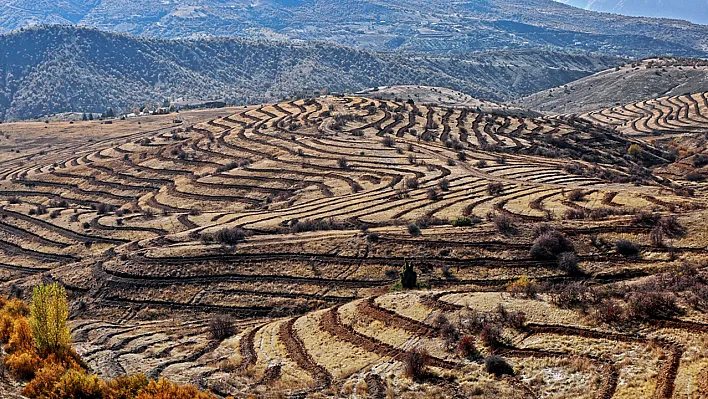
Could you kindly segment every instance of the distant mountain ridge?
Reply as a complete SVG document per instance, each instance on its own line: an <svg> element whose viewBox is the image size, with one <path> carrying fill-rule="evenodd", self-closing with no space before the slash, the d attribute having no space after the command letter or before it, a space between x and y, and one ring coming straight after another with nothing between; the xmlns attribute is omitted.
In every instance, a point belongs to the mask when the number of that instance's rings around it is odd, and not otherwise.
<svg viewBox="0 0 708 399"><path fill-rule="evenodd" d="M577 7L593 11L607 12L633 16L642 16L658 18L671 18L687 20L698 24L708 25L708 0L557 0L563 3Z"/></svg>
<svg viewBox="0 0 708 399"><path fill-rule="evenodd" d="M408 84L450 87L478 98L500 101L563 84L618 64L625 60L609 56L571 55L545 51L498 51L452 57L409 54L376 53L318 42L297 44L222 38L191 40L154 39L104 32L93 29L62 26L46 26L0 36L0 83L0 120L26 119L61 112L101 112L111 107L119 110L159 102L166 97L173 99L206 100L221 99L237 104L272 101L325 88L337 91L357 91L376 86Z"/></svg>
<svg viewBox="0 0 708 399"><path fill-rule="evenodd" d="M607 15L578 9L550 0L307 0L193 0L188 3L172 0L153 2L130 0L65 0L59 3L46 0L6 0L0 4L0 33L31 25L46 24L76 24L116 32L124 32L158 38L191 38L209 36L229 36L247 38L295 40L320 40L375 51L410 51L443 54L463 54L472 51L519 49L547 49L580 53L589 52L640 57L663 55L698 57L708 56L708 27L683 22Z"/></svg>

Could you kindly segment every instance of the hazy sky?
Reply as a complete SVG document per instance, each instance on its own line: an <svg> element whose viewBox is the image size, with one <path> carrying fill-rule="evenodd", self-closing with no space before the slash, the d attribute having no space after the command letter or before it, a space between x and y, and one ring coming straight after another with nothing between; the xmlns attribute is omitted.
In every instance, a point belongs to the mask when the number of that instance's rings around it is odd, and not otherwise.
<svg viewBox="0 0 708 399"><path fill-rule="evenodd" d="M628 15L640 16L675 18L687 20L696 23L708 25L708 0L556 0L558 1L578 7L596 11L610 12Z"/></svg>

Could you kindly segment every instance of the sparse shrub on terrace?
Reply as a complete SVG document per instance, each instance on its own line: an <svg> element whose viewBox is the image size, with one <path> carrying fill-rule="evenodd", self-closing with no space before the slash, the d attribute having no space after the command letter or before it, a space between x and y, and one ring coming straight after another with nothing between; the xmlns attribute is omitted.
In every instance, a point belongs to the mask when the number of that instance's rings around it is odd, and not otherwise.
<svg viewBox="0 0 708 399"><path fill-rule="evenodd" d="M507 292L511 294L512 297L520 296L529 299L535 299L540 289L538 283L534 280L526 276L523 276L518 279L507 284Z"/></svg>
<svg viewBox="0 0 708 399"><path fill-rule="evenodd" d="M559 269L571 275L577 275L581 273L578 263L578 257L575 252L564 252L559 254L557 258L557 264Z"/></svg>
<svg viewBox="0 0 708 399"><path fill-rule="evenodd" d="M694 172L687 173L684 177L687 181L696 182L702 182L706 180L706 178L705 174L698 172Z"/></svg>
<svg viewBox="0 0 708 399"><path fill-rule="evenodd" d="M472 216L470 217L460 217L453 221L452 224L455 227L467 227L475 225L481 222L481 218L480 218L476 216Z"/></svg>
<svg viewBox="0 0 708 399"><path fill-rule="evenodd" d="M588 288L580 282L573 282L554 285L549 292L553 304L560 308L567 309L573 309L577 308L584 309L589 305L591 298Z"/></svg>
<svg viewBox="0 0 708 399"><path fill-rule="evenodd" d="M434 201L438 201L439 199L439 195L437 191L433 188L430 188L426 190L426 196L428 200Z"/></svg>
<svg viewBox="0 0 708 399"><path fill-rule="evenodd" d="M579 202L584 200L586 195L587 195L586 192L580 189L575 189L567 193L567 196L568 200L575 202Z"/></svg>
<svg viewBox="0 0 708 399"><path fill-rule="evenodd" d="M421 380L425 376L427 363L429 362L429 353L423 348L411 348L405 355L403 361L405 375L416 381Z"/></svg>
<svg viewBox="0 0 708 399"><path fill-rule="evenodd" d="M493 348L497 347L503 344L503 337L504 327L500 323L492 322L486 322L482 327L480 334L480 339L483 344L488 347Z"/></svg>
<svg viewBox="0 0 708 399"><path fill-rule="evenodd" d="M387 136L382 139L381 143L386 147L392 148L395 147L396 143L395 138L394 140L391 136Z"/></svg>
<svg viewBox="0 0 708 399"><path fill-rule="evenodd" d="M671 318L683 313L677 303L677 299L674 294L665 292L649 291L646 292L641 292L631 293L627 301L629 317L640 320L661 319Z"/></svg>
<svg viewBox="0 0 708 399"><path fill-rule="evenodd" d="M99 215L103 215L107 213L111 212L115 210L115 206L103 203L100 203L96 208L98 216Z"/></svg>
<svg viewBox="0 0 708 399"><path fill-rule="evenodd" d="M708 165L708 155L702 154L698 154L693 157L693 161L692 162L694 167L696 167L700 168L705 166Z"/></svg>
<svg viewBox="0 0 708 399"><path fill-rule="evenodd" d="M487 193L491 196L497 196L501 194L504 190L504 184L501 182L492 182L487 185Z"/></svg>
<svg viewBox="0 0 708 399"><path fill-rule="evenodd" d="M632 216L631 221L631 226L645 227L649 227L656 226L659 222L661 218L659 214L643 211Z"/></svg>
<svg viewBox="0 0 708 399"><path fill-rule="evenodd" d="M474 166L478 168L484 168L488 166L486 160L480 160L476 162Z"/></svg>
<svg viewBox="0 0 708 399"><path fill-rule="evenodd" d="M438 187L443 191L448 191L449 189L450 182L449 181L447 178L443 178L438 184Z"/></svg>
<svg viewBox="0 0 708 399"><path fill-rule="evenodd" d="M517 233L517 228L515 224L513 219L509 216L505 214L501 214L494 216L493 221L495 228L501 233L505 235L509 235Z"/></svg>
<svg viewBox="0 0 708 399"><path fill-rule="evenodd" d="M568 208L564 214L564 218L568 220L581 220L585 219L589 216L588 211L584 209Z"/></svg>
<svg viewBox="0 0 708 399"><path fill-rule="evenodd" d="M607 299L600 302L594 309L594 318L600 322L613 325L620 324L626 319L626 313L624 308L617 300Z"/></svg>
<svg viewBox="0 0 708 399"><path fill-rule="evenodd" d="M466 161L467 157L466 153L463 151L459 151L457 154L457 159L462 162Z"/></svg>
<svg viewBox="0 0 708 399"><path fill-rule="evenodd" d="M203 234L202 239L205 243L209 243L213 242L218 243L225 245L234 246L240 242L244 241L246 237L245 231L239 227L234 227L230 228L224 228L214 233Z"/></svg>
<svg viewBox="0 0 708 399"><path fill-rule="evenodd" d="M574 246L563 233L555 229L550 229L545 231L544 231L534 240L530 250L530 255L533 259L542 260L555 260L563 253L574 252Z"/></svg>
<svg viewBox="0 0 708 399"><path fill-rule="evenodd" d="M19 197L13 196L8 199L9 204L19 204L21 203L21 199Z"/></svg>
<svg viewBox="0 0 708 399"><path fill-rule="evenodd" d="M640 249L638 245L627 240L621 239L615 242L615 250L618 254L629 257L635 256L639 255Z"/></svg>
<svg viewBox="0 0 708 399"><path fill-rule="evenodd" d="M502 357L498 355L492 355L485 358L485 370L489 373L495 375L496 377L500 377L504 375L509 375L513 376L514 372L513 367Z"/></svg>
<svg viewBox="0 0 708 399"><path fill-rule="evenodd" d="M233 322L230 318L224 316L216 315L209 321L209 329L210 335L212 339L220 341L225 339L235 334L236 332L235 326Z"/></svg>
<svg viewBox="0 0 708 399"><path fill-rule="evenodd" d="M50 218L52 219L56 219L59 215L60 217L61 211L57 209L56 209L50 213Z"/></svg>
<svg viewBox="0 0 708 399"><path fill-rule="evenodd" d="M407 178L405 181L405 186L409 189L418 189L419 185L419 181L415 178Z"/></svg>
<svg viewBox="0 0 708 399"><path fill-rule="evenodd" d="M476 346L476 341L474 337L468 335L461 338L457 343L456 352L458 356L465 359L474 360L480 357L480 353Z"/></svg>
<svg viewBox="0 0 708 399"><path fill-rule="evenodd" d="M346 158L344 157L340 157L338 160L338 164L339 168L346 170L349 169L348 162Z"/></svg>
<svg viewBox="0 0 708 399"><path fill-rule="evenodd" d="M421 230L419 226L415 223L410 223L407 225L407 229L410 235L414 237L417 237L421 235Z"/></svg>

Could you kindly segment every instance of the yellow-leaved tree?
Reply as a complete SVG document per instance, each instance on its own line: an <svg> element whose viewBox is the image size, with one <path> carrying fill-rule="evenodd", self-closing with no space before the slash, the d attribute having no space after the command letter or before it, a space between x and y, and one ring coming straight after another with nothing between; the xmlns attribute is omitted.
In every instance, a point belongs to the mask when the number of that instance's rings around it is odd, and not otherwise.
<svg viewBox="0 0 708 399"><path fill-rule="evenodd" d="M30 326L37 350L41 353L55 353L61 350L69 348L70 340L70 333L67 326L68 312L67 298L65 288L58 283L54 283L49 285L41 284L34 289L30 306Z"/></svg>

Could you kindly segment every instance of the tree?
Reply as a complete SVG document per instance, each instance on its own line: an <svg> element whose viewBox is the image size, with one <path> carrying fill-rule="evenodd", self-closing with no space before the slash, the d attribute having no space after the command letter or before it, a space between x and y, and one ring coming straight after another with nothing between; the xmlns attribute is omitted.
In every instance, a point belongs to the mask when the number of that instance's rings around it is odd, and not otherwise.
<svg viewBox="0 0 708 399"><path fill-rule="evenodd" d="M417 275L411 263L405 262L403 270L401 273L401 284L402 288L407 289L413 289L417 287Z"/></svg>
<svg viewBox="0 0 708 399"><path fill-rule="evenodd" d="M66 294L64 287L57 283L47 285L41 284L34 289L30 307L30 325L35 343L38 350L45 353L52 353L69 347L70 341L70 333L67 326L68 310Z"/></svg>
<svg viewBox="0 0 708 399"><path fill-rule="evenodd" d="M93 121L94 119L93 113L89 113L88 119L89 121Z"/></svg>
<svg viewBox="0 0 708 399"><path fill-rule="evenodd" d="M86 113L83 113L82 116L82 121L87 121L88 119L88 117Z"/></svg>

